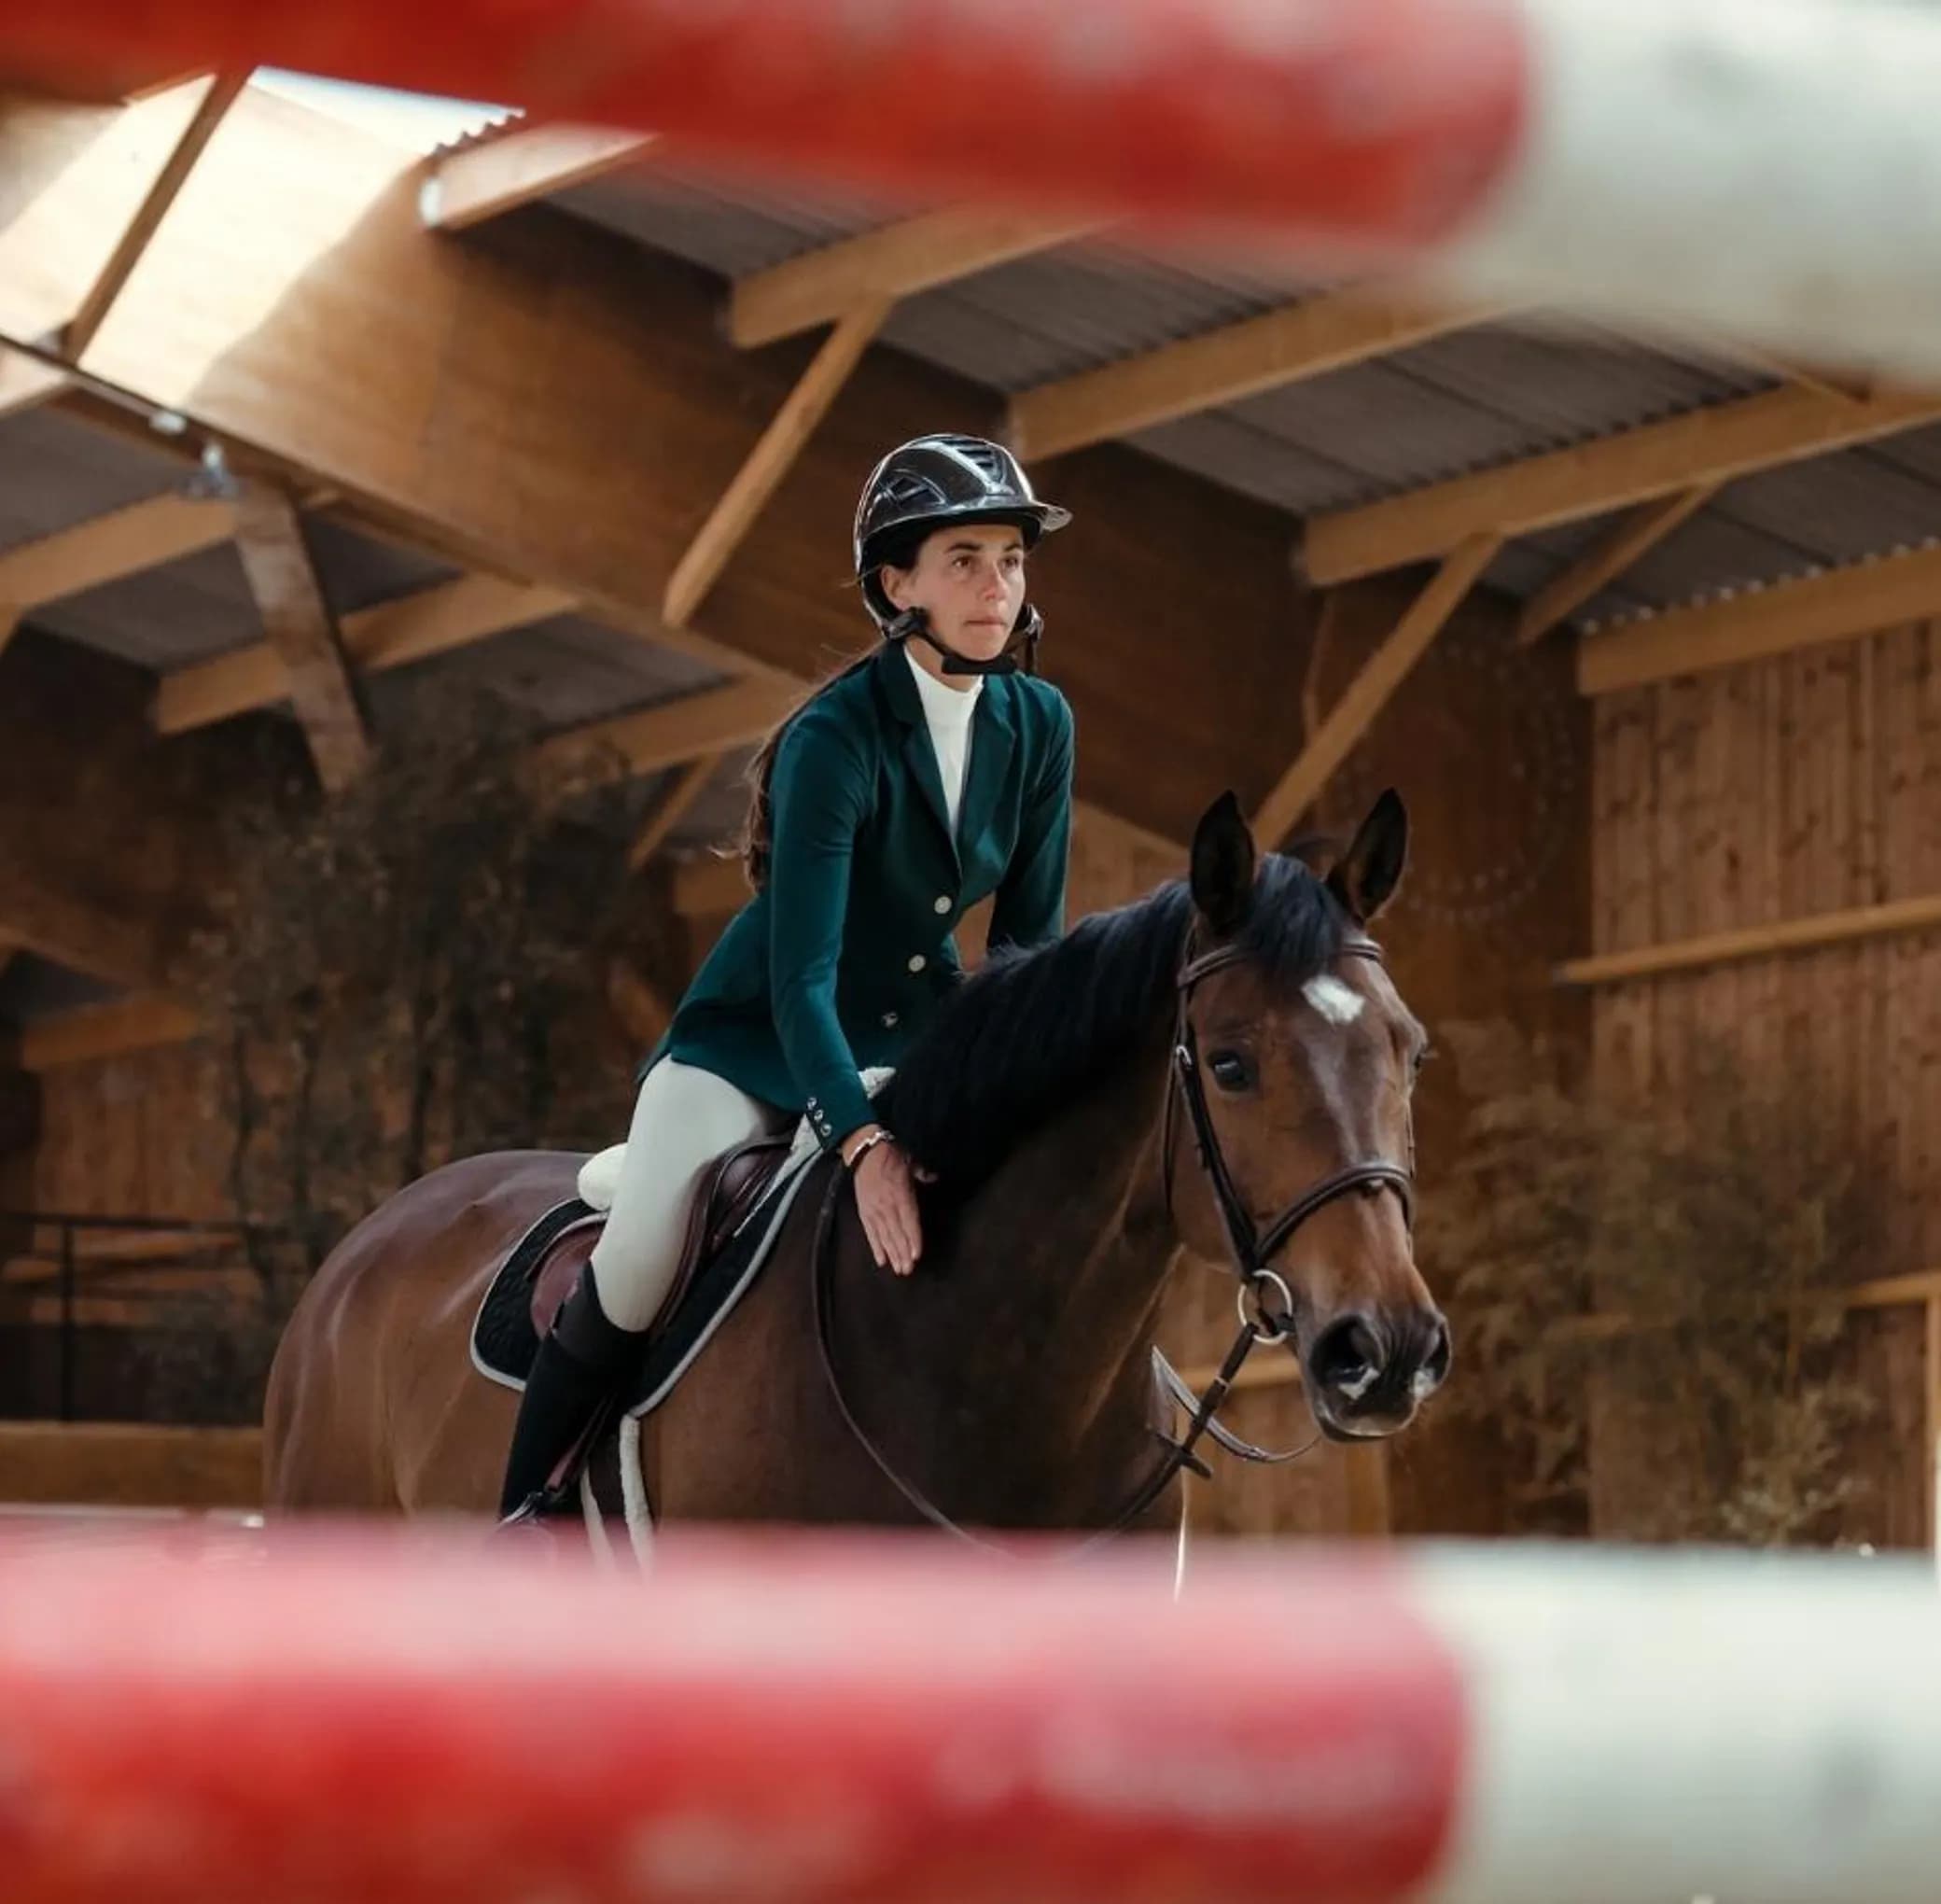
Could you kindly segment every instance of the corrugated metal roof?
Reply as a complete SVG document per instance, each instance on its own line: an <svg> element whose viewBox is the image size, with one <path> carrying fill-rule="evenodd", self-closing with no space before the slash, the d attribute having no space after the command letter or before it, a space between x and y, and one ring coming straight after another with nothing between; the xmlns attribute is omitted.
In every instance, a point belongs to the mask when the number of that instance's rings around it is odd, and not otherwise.
<svg viewBox="0 0 1941 1904"><path fill-rule="evenodd" d="M719 682L721 674L673 650L653 647L631 636L569 615L498 635L370 681L374 707L380 711L407 690L402 682L430 673L457 691L491 692L531 718L536 732L550 733L649 706Z"/></svg>
<svg viewBox="0 0 1941 1904"><path fill-rule="evenodd" d="M223 544L34 609L31 618L37 626L162 674L262 638L261 622L233 544Z"/></svg>
<svg viewBox="0 0 1941 1904"><path fill-rule="evenodd" d="M624 236L732 277L772 267L798 255L908 214L915 207L831 195L793 195L774 182L733 181L682 162L677 153L657 154L649 162L556 193L550 203Z"/></svg>
<svg viewBox="0 0 1941 1904"><path fill-rule="evenodd" d="M1312 281L1268 281L1236 272L1217 274L1146 259L1119 246L1091 243L1027 257L903 302L884 329L887 341L975 381L1008 392L1071 375L1173 341L1257 315L1312 292Z"/></svg>
<svg viewBox="0 0 1941 1904"><path fill-rule="evenodd" d="M1446 334L1410 349L1138 434L1133 446L1298 516L1354 505L1773 388L1775 374L1713 341L1620 333L1589 318L1533 313ZM1325 287L1254 258L1229 264L1215 245L1175 254L1102 238L1015 261L905 301L886 329L887 341L955 372L1006 392L1076 373L1244 318ZM1941 427L1746 480L1649 554L1580 617L1665 606L1717 587L1759 582L1921 538L1941 525ZM810 199L695 166L649 167L561 196L562 205L729 276L758 270L902 213L894 206ZM1526 595L1605 530L1588 522L1525 539L1499 557L1491 581Z"/></svg>
<svg viewBox="0 0 1941 1904"><path fill-rule="evenodd" d="M182 487L185 473L180 462L161 451L105 438L103 433L44 407L0 420L0 551L34 540L91 518Z"/></svg>
<svg viewBox="0 0 1941 1904"><path fill-rule="evenodd" d="M281 95L403 149L425 154L445 147L454 147L519 117L516 106L385 88L278 68L258 68L251 76L251 85Z"/></svg>

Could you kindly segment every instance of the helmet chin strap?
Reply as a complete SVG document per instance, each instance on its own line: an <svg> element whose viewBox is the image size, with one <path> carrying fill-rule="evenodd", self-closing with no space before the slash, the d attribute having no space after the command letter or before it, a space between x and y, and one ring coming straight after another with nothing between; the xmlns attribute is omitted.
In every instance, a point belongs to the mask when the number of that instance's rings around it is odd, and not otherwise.
<svg viewBox="0 0 1941 1904"><path fill-rule="evenodd" d="M883 630L886 640L921 639L943 658L942 671L945 676L972 677L1036 672L1036 651L1043 628L1042 617L1035 608L1026 603L1003 651L986 661L966 657L945 644L933 632L927 610L917 607L905 610ZM1024 650L1022 664L1014 655L1013 650Z"/></svg>

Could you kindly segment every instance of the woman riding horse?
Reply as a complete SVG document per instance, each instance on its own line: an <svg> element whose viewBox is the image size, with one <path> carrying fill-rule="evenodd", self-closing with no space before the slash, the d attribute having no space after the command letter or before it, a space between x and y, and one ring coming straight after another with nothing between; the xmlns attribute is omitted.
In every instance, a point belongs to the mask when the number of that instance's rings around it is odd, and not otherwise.
<svg viewBox="0 0 1941 1904"><path fill-rule="evenodd" d="M1065 697L1027 670L1042 623L1026 599L1026 555L1069 513L1040 499L1011 453L979 438L930 434L892 450L867 480L856 517L853 559L865 603L884 639L876 649L809 696L758 755L744 857L755 892L704 964L644 1070L611 1213L587 1268L538 1351L513 1430L499 1512L516 1520L538 1513L551 1473L636 1359L672 1285L696 1182L721 1152L804 1119L851 1170L861 1224L877 1265L909 1275L923 1248L913 1161L873 1115L860 1067L891 1067L961 974L951 933L969 908L995 894L989 943L1027 948L1063 931L1074 735Z"/></svg>

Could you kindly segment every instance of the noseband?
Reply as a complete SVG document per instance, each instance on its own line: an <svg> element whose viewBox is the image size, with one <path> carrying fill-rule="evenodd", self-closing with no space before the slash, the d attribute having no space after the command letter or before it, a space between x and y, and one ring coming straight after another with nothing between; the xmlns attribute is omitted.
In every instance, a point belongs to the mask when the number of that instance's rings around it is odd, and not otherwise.
<svg viewBox="0 0 1941 1904"><path fill-rule="evenodd" d="M1201 1167L1209 1180L1241 1282L1242 1319L1250 1301L1258 1341L1271 1346L1292 1336L1292 1294L1284 1279L1269 1267L1272 1258L1302 1225L1328 1205L1351 1192L1393 1190L1401 1200L1405 1226L1413 1233L1414 1201L1413 1157L1408 1168L1379 1159L1347 1164L1306 1189L1263 1230L1256 1225L1236 1186L1215 1130L1205 1091L1190 1006L1194 988L1210 974L1245 961L1247 954L1236 945L1222 946L1194 958L1190 944L1178 977L1175 1030L1162 1133L1165 1204L1169 1218L1172 1214L1175 1101L1184 1100ZM1339 955L1384 963L1380 946L1365 936L1345 940ZM1278 1291L1278 1307L1267 1306L1268 1290Z"/></svg>

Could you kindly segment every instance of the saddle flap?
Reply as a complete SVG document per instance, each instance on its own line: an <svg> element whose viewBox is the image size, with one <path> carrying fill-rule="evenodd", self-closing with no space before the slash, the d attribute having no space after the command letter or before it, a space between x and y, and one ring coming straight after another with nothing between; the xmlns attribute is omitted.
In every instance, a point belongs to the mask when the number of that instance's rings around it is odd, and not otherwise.
<svg viewBox="0 0 1941 1904"><path fill-rule="evenodd" d="M549 1333L561 1308L571 1294L607 1223L604 1212L582 1218L561 1231L540 1257L530 1282L530 1314L536 1337Z"/></svg>
<svg viewBox="0 0 1941 1904"><path fill-rule="evenodd" d="M696 1278L727 1245L750 1212L759 1205L789 1153L789 1138L760 1139L725 1152L706 1167L692 1197L677 1270L653 1327L657 1328L675 1312ZM546 1335L606 1226L607 1216L602 1211L567 1225L547 1247L531 1280L530 1315L536 1335Z"/></svg>

